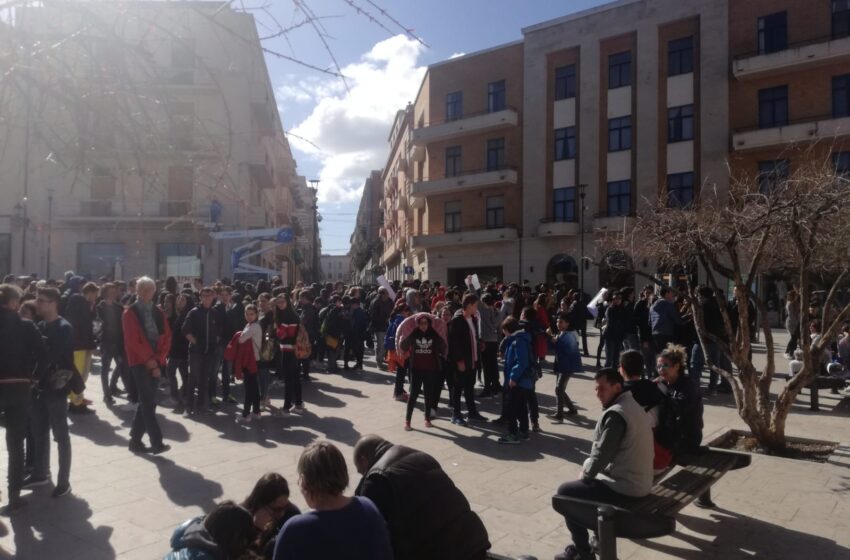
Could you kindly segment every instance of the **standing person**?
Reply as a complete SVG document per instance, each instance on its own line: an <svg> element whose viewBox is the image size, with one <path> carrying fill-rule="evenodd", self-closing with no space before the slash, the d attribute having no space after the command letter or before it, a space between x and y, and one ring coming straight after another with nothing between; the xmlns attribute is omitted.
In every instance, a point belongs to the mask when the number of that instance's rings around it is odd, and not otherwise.
<svg viewBox="0 0 850 560"><path fill-rule="evenodd" d="M240 344L250 341L254 355L255 361L259 362L262 343L262 330L260 326L258 309L253 305L248 305L244 311L246 323L238 339ZM243 423L249 422L251 418L249 415L253 409L253 417L260 418L260 395L258 381L258 372L244 371L244 406L241 418Z"/></svg>
<svg viewBox="0 0 850 560"><path fill-rule="evenodd" d="M708 335L705 339L705 348L698 339L692 349L690 364L694 377L693 381L698 388L707 357L715 367L732 372L732 363L717 341L728 344L728 337L724 320L713 289L706 286L699 286L697 304L702 308L703 322ZM720 377L716 370L710 368L707 392L708 396L716 396ZM729 385L724 379L720 379L721 385Z"/></svg>
<svg viewBox="0 0 850 560"><path fill-rule="evenodd" d="M794 350L798 347L800 334L800 321L801 313L799 297L796 290L792 289L787 294L787 301L785 305L786 316L785 323L785 327L790 337L788 344L785 351L785 358L791 360L793 357Z"/></svg>
<svg viewBox="0 0 850 560"><path fill-rule="evenodd" d="M304 289L299 295L299 304L296 310L299 316L301 326L305 329L310 340L312 351L311 356L299 361L302 378L305 381L310 381L309 372L311 360L316 354L316 345L319 335L319 326L318 312L313 303L312 297L308 291Z"/></svg>
<svg viewBox="0 0 850 560"><path fill-rule="evenodd" d="M394 308L385 337L384 345L388 352L388 361L389 371L395 373L395 381L393 397L396 401L403 402L408 402L409 396L404 390L404 384L406 373L406 367L398 358L396 350L396 333L399 326L406 318L410 316L410 311L408 305L403 302L398 302Z"/></svg>
<svg viewBox="0 0 850 560"><path fill-rule="evenodd" d="M619 355L623 348L624 342L629 334L628 330L630 325L633 325L632 311L625 306L623 295L620 291L613 293L611 304L607 307L605 315L606 325L604 337L605 339L605 367L610 368L617 367L619 360Z"/></svg>
<svg viewBox="0 0 850 560"><path fill-rule="evenodd" d="M342 299L339 295L335 294L331 297L331 302L320 314L324 314L321 330L323 338L323 343L327 360L327 369L328 373L335 373L339 371L337 362L341 353L344 332L346 327L346 319L343 307Z"/></svg>
<svg viewBox="0 0 850 560"><path fill-rule="evenodd" d="M244 325L244 310L241 303L233 300L233 292L231 286L223 286L219 292L219 301L214 305L214 310L217 314L220 331L216 352L216 363L209 381L209 395L213 404L218 404L222 402L233 404L237 403L237 399L232 396L230 389L232 374L232 362L223 359L224 351L227 344L237 332L241 332ZM217 379L219 370L221 375L222 399L217 398Z"/></svg>
<svg viewBox="0 0 850 560"><path fill-rule="evenodd" d="M359 371L363 370L364 343L364 339L369 327L369 318L365 311L361 308L360 299L355 297L351 299L350 315L351 331L346 337L345 345L346 349L346 355L344 361L344 369L348 369L348 361L349 357L355 360L355 369Z"/></svg>
<svg viewBox="0 0 850 560"><path fill-rule="evenodd" d="M285 385L283 412L288 413L293 407L296 412L304 411L301 382L297 360L295 354L295 346L300 322L298 316L293 309L288 295L284 293L276 298L274 306L275 337L278 342L280 351L280 369L279 378L282 374Z"/></svg>
<svg viewBox="0 0 850 560"><path fill-rule="evenodd" d="M478 359L478 350L477 329L474 319L478 305L478 297L473 294L467 294L462 301L462 308L456 312L448 325L449 349L449 366L453 371L454 382L451 394L453 410L452 424L464 426L468 424L461 413L461 393L463 393L467 408L469 419L484 422L488 421L477 410L474 398L475 366Z"/></svg>
<svg viewBox="0 0 850 560"><path fill-rule="evenodd" d="M556 386L555 390L557 406L556 412L547 416L556 423L562 423L564 415L564 408L567 408L566 415L573 416L578 414L576 407L566 392L566 385L573 374L582 371L582 363L577 341L574 331L570 331L570 318L568 313L559 313L557 320L558 335L552 338L551 344L555 352L554 372L556 373Z"/></svg>
<svg viewBox="0 0 850 560"><path fill-rule="evenodd" d="M131 387L126 370L126 364L122 323L123 307L117 300L118 293L115 284L107 283L102 286L100 291L102 300L98 304L96 308L97 316L102 324L102 332L100 345L101 359L101 379L104 402L108 405L114 404L114 396L117 392L117 381L120 376L125 387L129 392ZM110 367L114 360L115 368L110 377ZM135 391L131 391L129 396L132 403Z"/></svg>
<svg viewBox="0 0 850 560"><path fill-rule="evenodd" d="M92 355L97 346L94 332L95 304L99 291L96 284L89 282L83 286L80 294L73 294L68 297L65 309L64 315L73 328L74 337L73 342L75 367L85 383L90 375ZM84 414L93 412L87 406L92 403L81 394L71 392L70 397L69 412L77 414Z"/></svg>
<svg viewBox="0 0 850 560"><path fill-rule="evenodd" d="M505 371L504 390L505 398L504 415L509 432L497 441L503 444L517 444L528 438L529 426L529 417L527 406L529 399L528 393L534 390L534 385L536 374L533 367L533 345L531 336L514 317L508 317L502 325L504 335L505 363Z"/></svg>
<svg viewBox="0 0 850 560"><path fill-rule="evenodd" d="M596 425L590 457L584 462L579 480L565 483L558 488L558 495L603 502L616 506L627 506L636 499L646 496L652 488L654 447L652 430L649 416L628 391L623 390L624 381L618 372L611 368L602 368L595 375L597 397L602 405L603 412ZM563 553L556 555L556 560L578 560L595 558L590 546L588 530L576 520L566 517L566 525L572 536L573 544L568 546Z"/></svg>
<svg viewBox="0 0 850 560"><path fill-rule="evenodd" d="M478 307L480 339L482 344L481 360L483 364L484 388L478 397L483 398L501 395L501 387L499 383L498 358L498 345L500 325L504 316L495 306L495 298L491 293L485 293L480 301L484 304Z"/></svg>
<svg viewBox="0 0 850 560"><path fill-rule="evenodd" d="M634 319L637 329L640 346L640 351L643 357L647 375L652 376L651 368L654 361L655 354L650 316L650 309L654 302L654 286L651 284L646 284L640 294L640 299L635 303L634 310Z"/></svg>
<svg viewBox="0 0 850 560"><path fill-rule="evenodd" d="M22 294L21 290L15 285L7 283L0 285L0 354L3 358L0 363L0 410L5 418L6 446L8 457L8 504L0 510L1 514L10 514L27 504L20 496L24 474L24 442L26 437L32 403L31 388L33 380L33 373L44 355L44 344L39 330L31 321L21 318L18 313ZM64 398L61 404L64 410L65 404Z"/></svg>
<svg viewBox="0 0 850 560"><path fill-rule="evenodd" d="M294 516L283 525L276 542L273 560L309 560L326 559L369 560L393 560L393 553L386 524L381 514L372 501L363 497L348 497L343 494L349 483L348 471L342 452L329 442L321 441L312 444L305 449L298 461L297 468L301 492L312 511Z"/></svg>
<svg viewBox="0 0 850 560"><path fill-rule="evenodd" d="M431 420L431 412L434 407L432 400L434 393L434 385L441 367L441 357L444 347L444 342L434 329L428 316L423 314L418 317L416 327L407 337L400 341L401 350L411 353L409 360L411 373L410 390L405 419L404 429L408 431L412 429L410 424L417 399L424 386L424 403L425 427L432 427Z"/></svg>
<svg viewBox="0 0 850 560"><path fill-rule="evenodd" d="M382 370L386 370L386 349L384 345L384 340L393 308L393 303L390 299L387 290L383 287L378 287L378 297L374 299L369 308L369 316L371 329L375 337L375 352L377 367Z"/></svg>
<svg viewBox="0 0 850 560"><path fill-rule="evenodd" d="M156 392L170 347L172 334L164 313L153 304L153 299L156 289L156 283L148 277L141 277L136 284L138 300L123 313L123 327L128 365L134 378L139 397L139 401L131 427L129 448L133 453L148 452L159 454L169 450L170 446L164 443L161 431L156 418ZM147 432L151 445L150 449L143 445L142 437Z"/></svg>
<svg viewBox="0 0 850 560"><path fill-rule="evenodd" d="M573 290L571 294L571 299L569 305L568 312L570 316L570 324L576 331L581 336L583 353L585 357L589 356L587 340L587 320L591 317L587 308L582 292Z"/></svg>
<svg viewBox="0 0 850 560"><path fill-rule="evenodd" d="M50 433L57 442L59 468L56 485L52 493L53 498L70 494L71 444L68 427L66 406L70 376L61 374L74 371L73 330L70 324L58 314L60 294L56 288L43 288L38 290L37 304L41 321L38 325L46 344L44 363L45 368L37 387L33 417L33 433L35 441L35 459L32 473L24 483L23 488L30 489L50 483ZM63 380L58 382L53 379Z"/></svg>
<svg viewBox="0 0 850 560"><path fill-rule="evenodd" d="M189 372L188 341L182 333L182 328L188 314L194 306L191 294L187 293L180 293L176 298L173 315L166 317L172 333L172 341L167 359L166 374L169 383L170 395L175 404L174 413L179 414L185 413L185 396L189 378ZM178 386L178 371L183 382Z"/></svg>
<svg viewBox="0 0 850 560"><path fill-rule="evenodd" d="M654 302L650 308L650 318L654 350L657 355L664 349L675 340L676 332L676 328L683 324L683 320L678 311L675 304L675 294L673 288L664 285L660 290L660 296L658 300Z"/></svg>
<svg viewBox="0 0 850 560"><path fill-rule="evenodd" d="M271 379L271 369L276 367L279 360L277 356L279 352L277 345L274 339L274 315L271 302L271 298L268 293L261 293L257 298L260 325L262 338L260 359L257 363L258 371L257 375L261 406L262 408L271 409L271 402L269 396L269 387Z"/></svg>
<svg viewBox="0 0 850 560"><path fill-rule="evenodd" d="M219 321L219 314L211 308L215 291L210 287L204 287L199 290L200 305L190 310L182 326L182 333L189 342L189 381L185 395L186 413L191 415L209 411L210 403L208 393L210 385L210 377L215 375L216 355L221 328Z"/></svg>

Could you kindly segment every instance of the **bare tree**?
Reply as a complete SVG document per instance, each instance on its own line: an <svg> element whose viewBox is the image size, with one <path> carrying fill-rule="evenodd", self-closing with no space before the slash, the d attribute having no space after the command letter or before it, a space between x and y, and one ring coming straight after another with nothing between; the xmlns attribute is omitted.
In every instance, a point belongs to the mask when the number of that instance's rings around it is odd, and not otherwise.
<svg viewBox="0 0 850 560"><path fill-rule="evenodd" d="M827 145L791 148L798 163L793 170L777 169L774 173L733 175L727 192L705 186L694 204L682 208L664 198L640 211L625 234L611 236L601 241L601 249L625 251L636 260L656 260L659 269L680 270L693 274L696 262L708 286L714 289L729 342L707 331L696 288L689 279L688 287L698 338L705 349L706 342L716 343L734 365L734 371L725 371L707 357L707 365L730 382L738 412L763 447L780 452L786 447L786 421L796 396L820 374L824 353L850 315L850 304L844 291L850 276L850 182L836 167ZM752 290L762 274L780 273L791 280L800 291L800 346L803 352L804 368L784 385L777 396L770 391L776 369L775 344L763 295ZM765 368L757 368L752 360L751 302L758 311L756 329L763 334L767 353ZM811 293L816 284L827 287L827 295L818 317L810 316ZM736 308L730 310L723 296L727 280L734 284ZM814 318L822 324L821 336L811 337L808 327ZM658 279L636 270L637 274Z"/></svg>

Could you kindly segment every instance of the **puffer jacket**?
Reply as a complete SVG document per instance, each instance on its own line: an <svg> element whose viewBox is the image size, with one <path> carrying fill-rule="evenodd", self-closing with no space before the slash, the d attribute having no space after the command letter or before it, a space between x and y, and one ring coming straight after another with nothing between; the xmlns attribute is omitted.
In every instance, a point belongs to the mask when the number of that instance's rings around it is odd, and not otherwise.
<svg viewBox="0 0 850 560"><path fill-rule="evenodd" d="M384 344L385 350L396 350L396 344L395 337L398 326L402 323L405 318L402 314L396 314L391 317L385 336Z"/></svg>
<svg viewBox="0 0 850 560"><path fill-rule="evenodd" d="M505 339L505 359L504 363L505 379L504 383L506 387L510 381L516 382L520 387L530 390L534 388L534 371L531 366L532 348L532 341L531 336L527 331L520 330Z"/></svg>
<svg viewBox="0 0 850 560"><path fill-rule="evenodd" d="M203 525L204 517L200 516L186 521L174 531L170 543L172 550L162 560L226 560L226 555L218 546Z"/></svg>

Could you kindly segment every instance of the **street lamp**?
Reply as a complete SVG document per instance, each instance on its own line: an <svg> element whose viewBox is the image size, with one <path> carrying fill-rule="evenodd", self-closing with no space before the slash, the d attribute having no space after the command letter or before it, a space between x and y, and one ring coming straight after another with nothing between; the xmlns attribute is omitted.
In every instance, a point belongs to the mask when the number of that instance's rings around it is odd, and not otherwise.
<svg viewBox="0 0 850 560"><path fill-rule="evenodd" d="M318 222L318 209L317 202L319 179L310 179L309 182L314 191L314 202L312 206L314 226L313 229L313 254L312 256L313 280L316 284L320 281L319 266L318 241L318 231L319 227Z"/></svg>
<svg viewBox="0 0 850 560"><path fill-rule="evenodd" d="M586 184L579 184L578 187L580 203L579 213L580 233L580 261L579 265L580 271L580 285L581 297L584 298L584 285L585 247L584 243L585 229L584 222L585 210Z"/></svg>

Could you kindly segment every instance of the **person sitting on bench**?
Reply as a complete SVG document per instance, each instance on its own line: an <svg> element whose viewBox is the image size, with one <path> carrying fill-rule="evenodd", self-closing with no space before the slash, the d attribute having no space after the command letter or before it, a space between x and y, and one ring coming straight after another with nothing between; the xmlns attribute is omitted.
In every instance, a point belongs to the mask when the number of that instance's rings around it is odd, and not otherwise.
<svg viewBox="0 0 850 560"><path fill-rule="evenodd" d="M620 356L620 363L619 372L625 378L624 390L630 392L634 398L650 416L651 424L654 433L656 429L662 405L665 401L665 394L662 389L667 387L655 381L641 377L645 369L643 356L638 350L626 350ZM666 471L672 460L672 453L655 439L653 467L654 474L659 475Z"/></svg>
<svg viewBox="0 0 850 560"><path fill-rule="evenodd" d="M590 457L584 463L579 480L562 484L558 489L558 495L628 507L629 503L650 493L653 482L653 437L650 417L634 398L631 392L624 391L624 380L614 368L602 368L595 374L596 394L604 410L596 426ZM594 558L587 529L567 515L566 522L574 543L567 547L564 552L556 556L556 560L589 560Z"/></svg>
<svg viewBox="0 0 850 560"><path fill-rule="evenodd" d="M658 356L656 365L659 373L659 385L667 396L661 408L658 425L655 434L657 441L672 452L674 463L681 465L687 465L693 455L698 453L702 439L703 421L703 406L701 394L695 382L684 373L686 354L684 348L670 343Z"/></svg>

